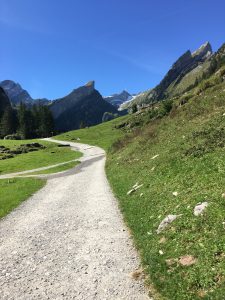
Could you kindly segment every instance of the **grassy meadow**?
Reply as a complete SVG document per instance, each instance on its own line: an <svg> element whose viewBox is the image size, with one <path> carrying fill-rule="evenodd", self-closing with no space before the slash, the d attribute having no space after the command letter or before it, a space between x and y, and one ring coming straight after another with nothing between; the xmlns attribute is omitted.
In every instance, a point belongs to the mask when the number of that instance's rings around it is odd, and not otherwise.
<svg viewBox="0 0 225 300"><path fill-rule="evenodd" d="M15 149L22 144L37 142L45 146L47 148L38 150L38 151L21 154L15 155L15 157L3 160L0 160L0 175L10 173L24 171L56 164L80 158L82 154L76 151L71 151L70 147L60 147L55 143L39 140L22 140L18 141L6 140L0 140L0 145L7 147L11 149Z"/></svg>

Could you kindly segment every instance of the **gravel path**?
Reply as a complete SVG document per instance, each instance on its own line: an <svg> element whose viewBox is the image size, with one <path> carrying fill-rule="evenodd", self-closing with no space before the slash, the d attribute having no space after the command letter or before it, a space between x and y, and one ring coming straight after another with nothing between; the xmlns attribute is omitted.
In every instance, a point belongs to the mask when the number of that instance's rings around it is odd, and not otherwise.
<svg viewBox="0 0 225 300"><path fill-rule="evenodd" d="M149 299L142 280L137 281L132 278L131 273L138 269L140 263L130 237L124 224L115 199L110 190L104 171L105 155L102 149L81 144L70 143L72 146L84 153L83 157L79 159L83 162L76 168L57 175L50 175L46 186L7 216L0 221L0 299L30 300L35 299L97 299L140 300Z"/></svg>

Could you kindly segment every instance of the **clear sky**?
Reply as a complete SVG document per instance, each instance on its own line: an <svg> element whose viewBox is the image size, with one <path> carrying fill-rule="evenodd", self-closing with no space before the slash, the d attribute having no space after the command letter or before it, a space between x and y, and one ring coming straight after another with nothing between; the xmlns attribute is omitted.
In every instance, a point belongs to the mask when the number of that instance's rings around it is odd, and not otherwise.
<svg viewBox="0 0 225 300"><path fill-rule="evenodd" d="M125 89L132 93L136 93L153 87L159 82L172 64L182 53L189 49L193 51L206 41L210 41L214 50L218 49L225 40L225 0L219 0L62 0L0 0L0 80L10 79L20 83L30 93L33 98L45 97L51 99L62 97L75 88L91 80L95 80L97 89L104 95L109 95Z"/></svg>

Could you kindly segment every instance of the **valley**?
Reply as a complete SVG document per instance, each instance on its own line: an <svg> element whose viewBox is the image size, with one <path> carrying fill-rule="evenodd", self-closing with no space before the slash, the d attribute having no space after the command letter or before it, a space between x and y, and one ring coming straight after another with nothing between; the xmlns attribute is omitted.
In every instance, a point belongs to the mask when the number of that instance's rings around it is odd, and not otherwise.
<svg viewBox="0 0 225 300"><path fill-rule="evenodd" d="M6 216L0 222L2 238L1 256L8 253L2 262L4 268L1 282L5 286L3 299L8 299L11 292L21 298L24 292L32 294L34 299L54 299L60 294L67 299L73 295L77 299L147 299L147 293L151 299L183 300L212 299L222 300L225 293L224 245L225 241L224 229L225 167L224 153L225 139L225 46L220 47L217 52L213 52L208 41L195 51L187 51L174 64L159 84L154 88L134 96L124 93L126 101L121 104L120 93L108 98L108 103L94 87L93 81L50 104L55 120L59 120L57 134L52 138L32 140L0 140L1 156L16 155L0 160L0 180L1 216ZM0 117L9 105L8 97L3 90L1 98ZM37 142L44 147L27 153L15 153ZM19 267L14 266L19 259L24 275L18 279ZM118 108L122 104L129 110L118 115ZM103 120L104 115L113 116L111 121ZM25 172L21 178L13 177L19 172ZM14 248L18 248L14 258L11 254ZM31 262L27 268L25 256ZM18 240L23 240L25 245L19 245ZM87 122L91 115L92 123Z"/></svg>

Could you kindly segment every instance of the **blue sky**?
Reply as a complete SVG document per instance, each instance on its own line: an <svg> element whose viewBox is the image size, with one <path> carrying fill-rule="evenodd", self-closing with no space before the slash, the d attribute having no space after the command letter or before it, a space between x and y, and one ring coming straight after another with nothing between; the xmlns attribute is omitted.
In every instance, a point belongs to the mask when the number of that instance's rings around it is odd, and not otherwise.
<svg viewBox="0 0 225 300"><path fill-rule="evenodd" d="M0 0L0 80L10 79L20 83L30 93L33 98L45 97L51 99L62 97L75 88L91 80L95 80L97 89L104 95L109 95L125 89L132 93L136 93L153 87L159 82L172 64L182 53L189 49L193 51L206 41L210 41L214 50L218 49L225 40L225 0L169 0L75 0Z"/></svg>

